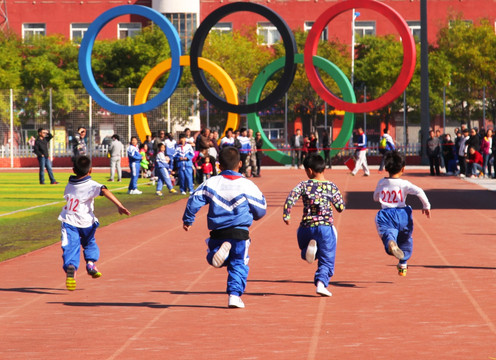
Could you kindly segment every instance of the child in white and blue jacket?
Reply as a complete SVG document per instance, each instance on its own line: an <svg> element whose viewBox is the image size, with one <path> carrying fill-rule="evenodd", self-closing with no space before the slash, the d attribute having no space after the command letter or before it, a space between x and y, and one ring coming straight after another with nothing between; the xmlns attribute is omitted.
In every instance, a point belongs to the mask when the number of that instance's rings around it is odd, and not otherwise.
<svg viewBox="0 0 496 360"><path fill-rule="evenodd" d="M140 153L138 145L138 140L136 136L131 137L131 142L127 149L130 171L131 169L131 178L130 183L128 189L128 194L134 195L143 193L137 189L137 185L141 167L140 163L142 159L142 155Z"/></svg>
<svg viewBox="0 0 496 360"><path fill-rule="evenodd" d="M187 232L194 222L196 213L205 205L209 205L207 220L210 236L207 240L207 262L217 268L227 265L228 277L227 282L228 306L232 308L245 308L241 296L245 290L248 272L248 250L250 242L249 228L254 220L258 220L266 214L266 203L264 195L253 182L243 177L239 172L241 165L239 150L233 147L225 147L220 151L219 160L221 173L208 179L199 186L189 199L183 217L183 227Z"/></svg>
<svg viewBox="0 0 496 360"><path fill-rule="evenodd" d="M193 164L192 160L194 156L194 151L191 145L186 143L186 136L183 132L179 137L179 142L176 146L176 150L173 157L175 166L176 166L178 174L179 185L181 193L185 196L187 189L191 194L194 190L193 179Z"/></svg>
<svg viewBox="0 0 496 360"><path fill-rule="evenodd" d="M172 182L170 178L171 166L171 162L169 157L165 155L166 146L163 142L157 148L158 152L156 156L155 163L155 173L158 178L156 190L156 194L159 196L163 195L162 191L164 183L166 185L170 193L176 193L176 191L173 187Z"/></svg>

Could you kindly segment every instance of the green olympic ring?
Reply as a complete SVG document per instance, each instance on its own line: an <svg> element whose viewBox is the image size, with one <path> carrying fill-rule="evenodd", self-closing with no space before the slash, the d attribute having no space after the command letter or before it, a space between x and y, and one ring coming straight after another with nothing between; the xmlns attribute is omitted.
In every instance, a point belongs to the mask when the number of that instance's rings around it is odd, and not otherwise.
<svg viewBox="0 0 496 360"><path fill-rule="evenodd" d="M344 100L350 103L356 103L356 99L351 85L345 74L334 64L330 61L324 58L317 56L313 56L313 64L325 72L334 79L340 90ZM248 103L255 103L259 101L262 92L267 83L276 72L284 67L285 61L285 56L274 61L265 67L256 78L250 91L248 97ZM265 153L273 160L282 164L291 164L293 158L276 148L267 137L262 129L260 119L257 113L249 113L247 116L249 127L255 131L259 131L262 137L264 150L272 150ZM355 119L354 114L350 112L346 112L341 130L336 139L332 144L333 148L330 153L331 157L335 156L346 144L351 137ZM304 54L295 54L294 61L297 64L304 64Z"/></svg>

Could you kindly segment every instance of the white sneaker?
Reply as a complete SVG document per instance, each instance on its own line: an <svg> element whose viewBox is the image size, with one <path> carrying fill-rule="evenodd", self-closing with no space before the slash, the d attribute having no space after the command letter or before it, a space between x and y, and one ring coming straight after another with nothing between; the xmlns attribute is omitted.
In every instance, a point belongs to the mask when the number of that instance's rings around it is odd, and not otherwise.
<svg viewBox="0 0 496 360"><path fill-rule="evenodd" d="M332 294L325 286L321 281L318 281L316 289L316 293L322 296L331 297L332 295Z"/></svg>
<svg viewBox="0 0 496 360"><path fill-rule="evenodd" d="M220 268L224 263L227 258L228 258L231 247L231 243L230 243L226 241L221 245L219 249L214 255L212 259L212 265L217 268Z"/></svg>
<svg viewBox="0 0 496 360"><path fill-rule="evenodd" d="M184 191L181 192L182 195L186 195L186 192Z"/></svg>
<svg viewBox="0 0 496 360"><path fill-rule="evenodd" d="M245 308L245 306L242 300L239 296L235 295L229 295L228 306L230 308Z"/></svg>
<svg viewBox="0 0 496 360"><path fill-rule="evenodd" d="M305 258L308 263L311 264L315 261L316 254L317 250L317 244L316 240L311 239L307 247Z"/></svg>
<svg viewBox="0 0 496 360"><path fill-rule="evenodd" d="M137 189L135 189L135 194L139 194L137 195L142 194L142 191L141 191Z"/></svg>

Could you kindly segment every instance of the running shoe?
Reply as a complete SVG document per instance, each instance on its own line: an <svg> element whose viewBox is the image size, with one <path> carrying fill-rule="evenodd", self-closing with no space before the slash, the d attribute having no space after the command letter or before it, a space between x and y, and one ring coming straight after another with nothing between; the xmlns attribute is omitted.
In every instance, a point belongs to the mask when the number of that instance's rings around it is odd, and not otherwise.
<svg viewBox="0 0 496 360"><path fill-rule="evenodd" d="M388 252L395 257L400 260L404 258L404 252L400 249L395 241L391 240L388 243Z"/></svg>
<svg viewBox="0 0 496 360"><path fill-rule="evenodd" d="M403 277L407 275L407 264L398 264L397 267L398 271L398 275Z"/></svg>
<svg viewBox="0 0 496 360"><path fill-rule="evenodd" d="M316 293L324 297L331 297L332 295L332 294L325 286L323 282L319 281L317 282Z"/></svg>
<svg viewBox="0 0 496 360"><path fill-rule="evenodd" d="M160 191L156 191L156 195L159 196L163 196L163 193Z"/></svg>
<svg viewBox="0 0 496 360"><path fill-rule="evenodd" d="M214 255L212 259L212 265L217 268L220 268L228 257L231 249L231 243L226 241L222 244L218 250Z"/></svg>
<svg viewBox="0 0 496 360"><path fill-rule="evenodd" d="M75 278L76 274L76 270L74 266L73 265L69 265L66 270L66 286L67 290L72 291L74 291L76 288L76 282Z"/></svg>
<svg viewBox="0 0 496 360"><path fill-rule="evenodd" d="M86 264L86 268L88 275L92 276L92 278L98 278L102 276L101 272L99 272L95 264L91 262L89 262Z"/></svg>
<svg viewBox="0 0 496 360"><path fill-rule="evenodd" d="M312 240L314 239L310 240L308 245L307 248L305 258L308 263L311 264L315 261L315 259L317 251L317 244L316 240Z"/></svg>
<svg viewBox="0 0 496 360"><path fill-rule="evenodd" d="M245 308L245 306L242 300L239 296L230 294L232 295L229 295L228 306L230 308Z"/></svg>

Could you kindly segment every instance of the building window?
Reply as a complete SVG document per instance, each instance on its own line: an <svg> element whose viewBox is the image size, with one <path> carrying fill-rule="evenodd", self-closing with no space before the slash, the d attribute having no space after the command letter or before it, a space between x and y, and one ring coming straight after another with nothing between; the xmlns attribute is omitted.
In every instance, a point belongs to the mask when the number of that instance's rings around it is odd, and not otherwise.
<svg viewBox="0 0 496 360"><path fill-rule="evenodd" d="M309 32L314 24L314 21L305 21L304 24L304 30L305 32ZM322 32L320 38L322 40L327 41L328 39L328 30L327 25Z"/></svg>
<svg viewBox="0 0 496 360"><path fill-rule="evenodd" d="M190 46L194 33L197 28L197 13L169 13L165 15L170 22L171 22L178 32L181 42L183 49L182 48L184 54L189 51Z"/></svg>
<svg viewBox="0 0 496 360"><path fill-rule="evenodd" d="M71 26L70 35L72 41L80 43L82 39L88 28L90 24L88 23L73 23L69 26Z"/></svg>
<svg viewBox="0 0 496 360"><path fill-rule="evenodd" d="M265 45L271 45L281 40L281 36L277 29L272 23L268 22L259 22L257 25L257 34L262 37L262 44Z"/></svg>
<svg viewBox="0 0 496 360"><path fill-rule="evenodd" d="M28 40L34 38L32 37L41 36L45 36L46 34L46 24L42 23L27 23L22 25L22 36L24 40Z"/></svg>
<svg viewBox="0 0 496 360"><path fill-rule="evenodd" d="M376 26L375 21L356 21L355 24L355 33L356 37L360 38L366 36L374 36L376 33Z"/></svg>
<svg viewBox="0 0 496 360"><path fill-rule="evenodd" d="M218 23L212 27L212 31L216 31L220 33L227 33L232 32L232 23L230 22L220 22Z"/></svg>
<svg viewBox="0 0 496 360"><path fill-rule="evenodd" d="M407 24L413 36L418 38L419 39L420 39L421 33L421 25L420 21L407 21Z"/></svg>
<svg viewBox="0 0 496 360"><path fill-rule="evenodd" d="M140 33L142 24L140 23L119 23L118 26L118 37L119 39L123 39L127 37L133 37Z"/></svg>

